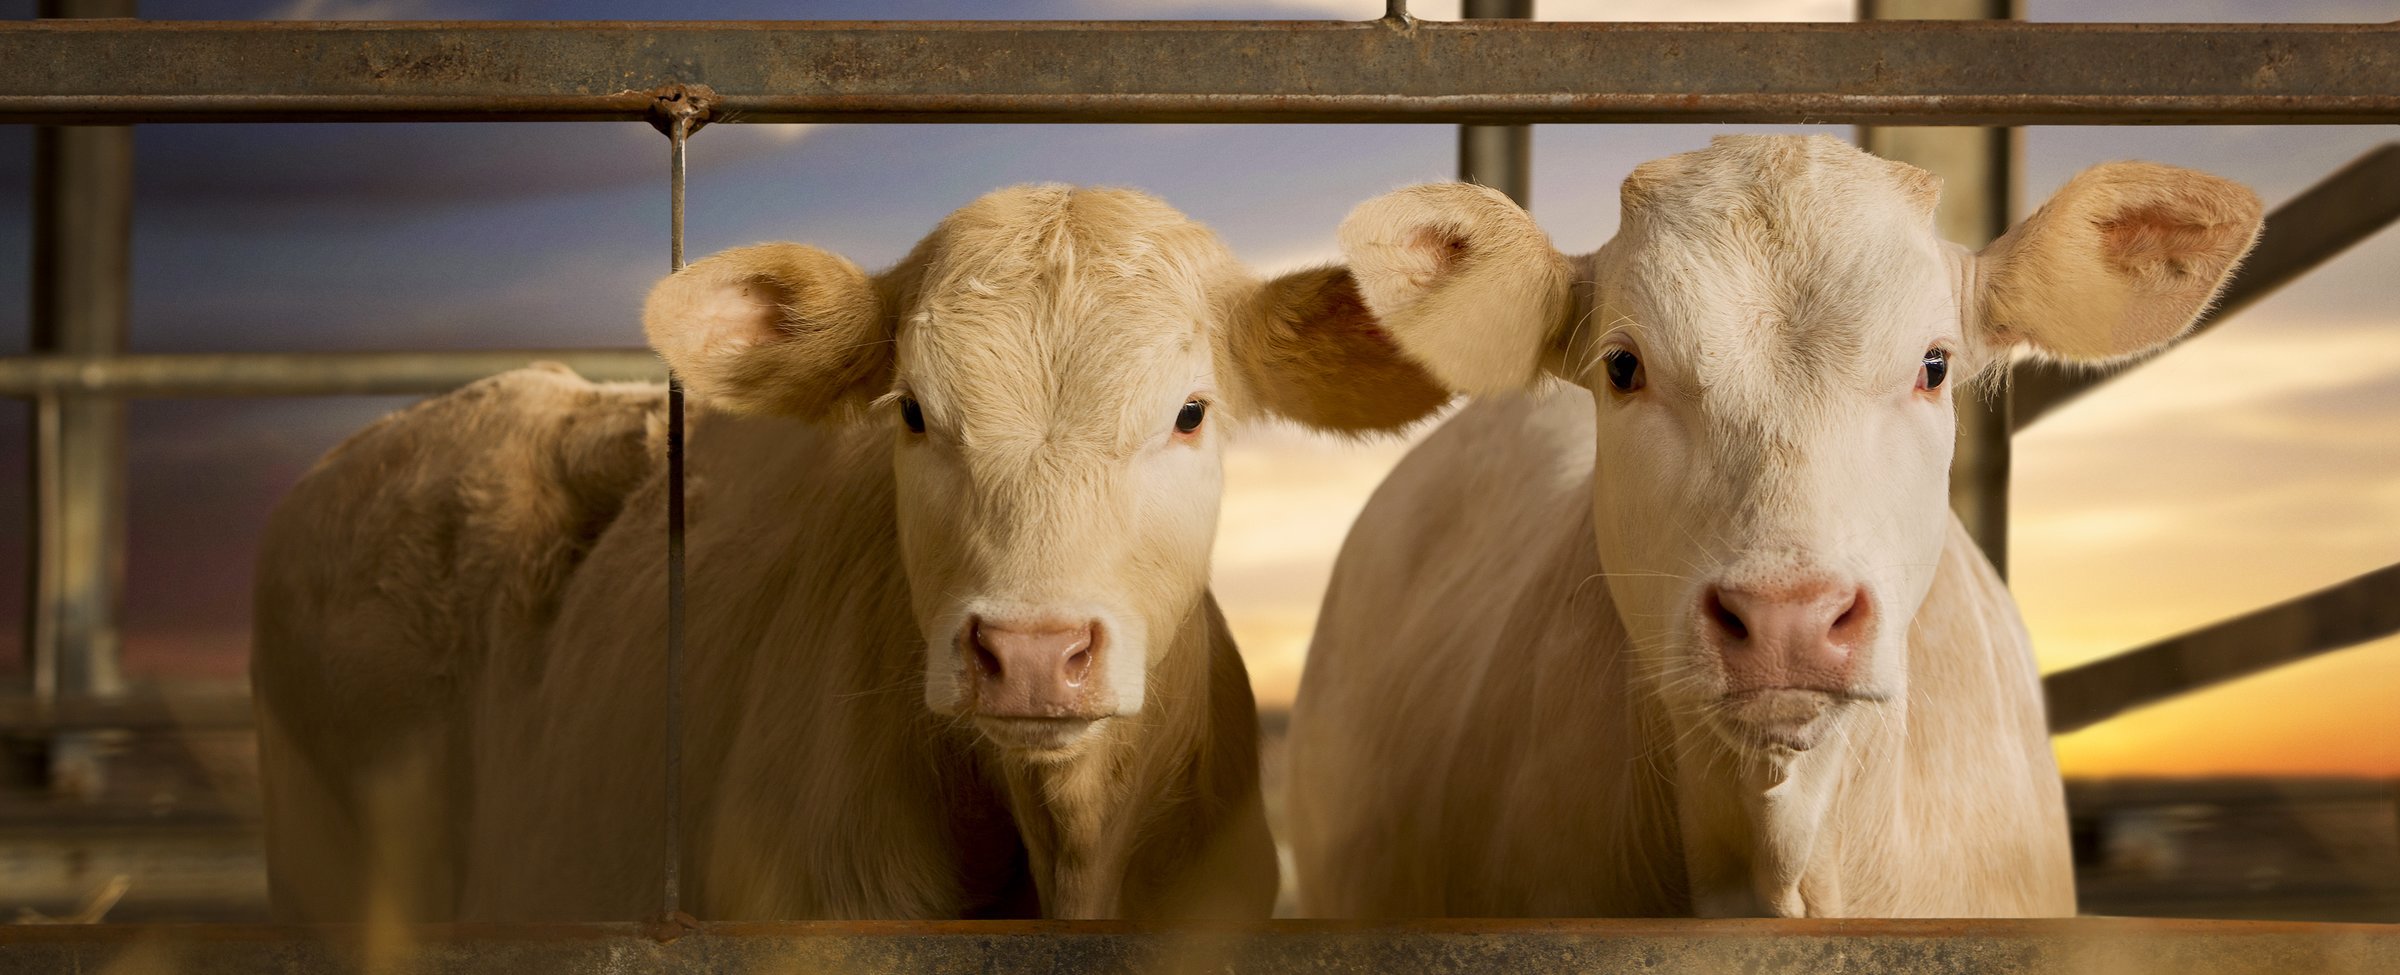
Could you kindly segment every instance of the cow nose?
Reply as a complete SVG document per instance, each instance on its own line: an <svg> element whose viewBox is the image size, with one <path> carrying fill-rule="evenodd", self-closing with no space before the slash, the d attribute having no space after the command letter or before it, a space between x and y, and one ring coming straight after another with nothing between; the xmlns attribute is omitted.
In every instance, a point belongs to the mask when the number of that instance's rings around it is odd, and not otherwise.
<svg viewBox="0 0 2400 975"><path fill-rule="evenodd" d="M1826 578L1788 585L1754 588L1712 585L1702 595L1701 614L1705 639L1718 653L1725 670L1730 694L1777 689L1800 689L1839 693L1849 688L1851 653L1871 637L1875 620L1873 602L1864 586Z"/></svg>
<svg viewBox="0 0 2400 975"><path fill-rule="evenodd" d="M1022 624L981 619L970 621L968 642L976 681L975 713L982 716L1016 718L1099 718L1099 685L1095 678L1101 650L1100 627L1091 621L1069 623L1053 621Z"/></svg>

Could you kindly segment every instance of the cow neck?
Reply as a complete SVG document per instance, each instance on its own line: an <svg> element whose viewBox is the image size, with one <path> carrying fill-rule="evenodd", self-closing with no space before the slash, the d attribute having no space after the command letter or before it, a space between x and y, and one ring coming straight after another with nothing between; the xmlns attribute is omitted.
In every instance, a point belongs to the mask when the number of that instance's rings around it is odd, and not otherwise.
<svg viewBox="0 0 2400 975"><path fill-rule="evenodd" d="M1163 795L1183 790L1181 780L1199 771L1198 755L1212 705L1209 666L1213 648L1206 610L1196 607L1178 629L1168 652L1151 667L1141 713L1111 718L1088 746L1066 761L1033 763L984 748L1001 771L1046 918L1104 919L1127 916L1125 883L1141 830L1150 817L1139 813Z"/></svg>
<svg viewBox="0 0 2400 975"><path fill-rule="evenodd" d="M1689 733L1675 755L1678 815L1693 910L1703 916L1839 916L1853 912L1861 895L1882 883L1874 877L1851 875L1842 845L1844 836L1874 837L1879 844L1902 828L1900 783L1903 777L1906 707L1894 701L1851 713L1814 748L1779 762L1743 756L1708 733Z"/></svg>

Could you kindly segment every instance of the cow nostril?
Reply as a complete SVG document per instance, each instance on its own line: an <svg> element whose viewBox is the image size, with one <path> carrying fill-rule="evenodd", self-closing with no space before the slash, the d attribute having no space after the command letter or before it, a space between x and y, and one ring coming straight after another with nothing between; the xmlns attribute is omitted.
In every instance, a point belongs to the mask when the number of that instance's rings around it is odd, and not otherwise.
<svg viewBox="0 0 2400 975"><path fill-rule="evenodd" d="M1839 616L1834 619L1829 629L1829 636L1837 642L1846 642L1856 638L1872 618L1872 610L1869 597L1865 589L1862 587L1855 591L1852 601Z"/></svg>
<svg viewBox="0 0 2400 975"><path fill-rule="evenodd" d="M1704 610L1710 620L1732 640L1739 641L1748 638L1748 629L1741 616L1726 605L1717 589L1711 588L1704 598Z"/></svg>
<svg viewBox="0 0 2400 975"><path fill-rule="evenodd" d="M1064 665L1064 676L1069 686L1080 686L1088 675L1092 665L1092 651L1088 643L1084 647L1066 658Z"/></svg>
<svg viewBox="0 0 2400 975"><path fill-rule="evenodd" d="M987 677L996 678L1002 676L1004 668L1000 658L987 646L983 628L980 622L970 622L967 643L972 652L972 656L981 674Z"/></svg>

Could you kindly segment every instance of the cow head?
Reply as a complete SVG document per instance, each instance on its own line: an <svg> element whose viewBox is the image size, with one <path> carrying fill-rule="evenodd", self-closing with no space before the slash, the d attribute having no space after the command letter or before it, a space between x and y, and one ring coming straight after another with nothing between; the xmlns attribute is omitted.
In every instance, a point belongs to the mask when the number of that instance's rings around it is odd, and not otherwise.
<svg viewBox="0 0 2400 975"><path fill-rule="evenodd" d="M938 713L967 716L995 743L1036 755L1067 756L1101 720L1141 710L1151 669L1195 619L1207 587L1227 423L1273 413L1325 430L1364 431L1400 427L1438 407L1450 394L1400 354L1366 314L1346 271L1324 268L1261 281L1242 268L1208 230L1151 197L1128 191L1039 186L996 191L953 214L893 269L871 277L840 256L792 243L727 250L658 284L644 312L647 335L695 396L717 408L888 427L902 561L924 645L924 700Z"/></svg>
<svg viewBox="0 0 2400 975"><path fill-rule="evenodd" d="M2244 187L2197 172L2143 163L2104 164L2080 174L2026 222L1978 253L1939 239L1933 222L1939 179L1824 137L1727 137L1702 150L1642 165L1623 183L1621 232L1592 255L1560 255L1527 215L1498 193L1465 184L1417 185L1361 205L1340 234L1367 303L1403 347L1456 389L1477 394L1522 389L1552 376L1589 388L1598 431L1591 509L1607 586L1636 649L1637 672L1684 728L1700 727L1745 754L1786 757L1808 749L1862 704L1904 698L1908 636L1952 527L1945 484L1955 436L1954 402L2002 371L2014 348L2085 363L2133 356L2179 336L2212 299L2261 226L2259 201Z"/></svg>

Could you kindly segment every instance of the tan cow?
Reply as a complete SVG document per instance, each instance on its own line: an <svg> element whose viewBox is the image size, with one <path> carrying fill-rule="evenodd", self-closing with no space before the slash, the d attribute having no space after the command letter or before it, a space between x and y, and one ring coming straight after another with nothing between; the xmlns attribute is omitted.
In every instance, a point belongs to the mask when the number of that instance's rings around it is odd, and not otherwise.
<svg viewBox="0 0 2400 975"><path fill-rule="evenodd" d="M1936 238L1937 179L1828 138L1742 137L1639 167L1624 184L1621 232L1592 255L1559 255L1525 214L1496 192L1459 184L1409 187L1361 206L1340 237L1370 308L1405 349L1458 389L1484 395L1411 453L1376 493L1346 541L1321 616L1291 726L1291 829L1304 911L1329 915L2061 915L2076 909L2062 799L2029 643L2008 593L1946 507L1954 402L2021 348L2080 362L2124 358L2175 338L2209 302L2260 228L2260 206L2247 189L2201 173L2133 162L2087 170L2014 231L1977 253Z"/></svg>
<svg viewBox="0 0 2400 975"><path fill-rule="evenodd" d="M991 194L950 217L893 270L871 277L836 255L790 243L741 248L705 260L655 287L644 316L651 342L688 382L699 411L690 436L689 646L683 734L684 902L703 917L1264 916L1277 875L1257 788L1255 718L1245 672L1207 590L1226 422L1273 414L1343 432L1397 427L1449 397L1377 331L1339 268L1256 280L1202 226L1137 192L1030 186ZM635 918L657 913L664 855L664 504L658 387L593 385L554 368L505 375L392 416L336 450L298 486L273 521L260 574L255 678L262 719L272 891L282 913L302 917Z"/></svg>

